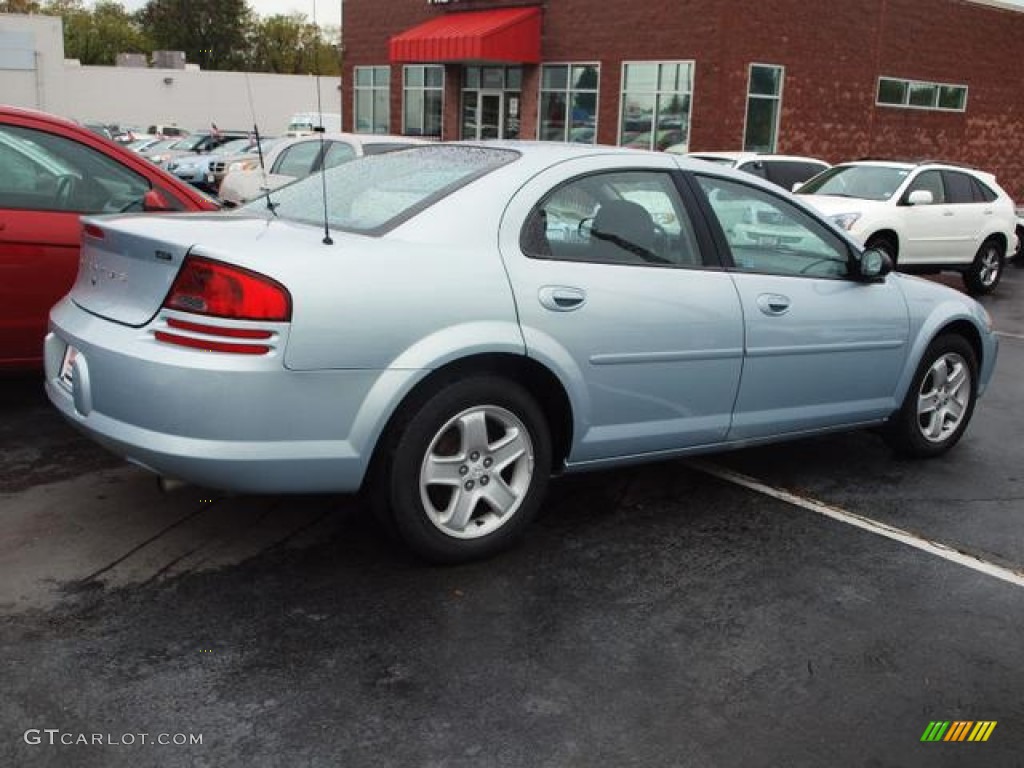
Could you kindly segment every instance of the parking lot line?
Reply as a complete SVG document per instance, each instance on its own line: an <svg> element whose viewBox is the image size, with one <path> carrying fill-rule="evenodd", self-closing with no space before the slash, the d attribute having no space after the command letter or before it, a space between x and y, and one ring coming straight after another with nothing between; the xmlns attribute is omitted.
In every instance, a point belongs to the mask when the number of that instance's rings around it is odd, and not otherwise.
<svg viewBox="0 0 1024 768"><path fill-rule="evenodd" d="M710 463L695 460L687 462L692 468L719 479L808 510L861 529L899 542L982 573L1024 588L1024 572L1004 567L938 542L927 539L910 532L820 501L765 484L744 474Z"/></svg>
<svg viewBox="0 0 1024 768"><path fill-rule="evenodd" d="M1005 338L1010 338L1018 340L1024 340L1024 334L1020 334L1001 331L995 331L995 335Z"/></svg>

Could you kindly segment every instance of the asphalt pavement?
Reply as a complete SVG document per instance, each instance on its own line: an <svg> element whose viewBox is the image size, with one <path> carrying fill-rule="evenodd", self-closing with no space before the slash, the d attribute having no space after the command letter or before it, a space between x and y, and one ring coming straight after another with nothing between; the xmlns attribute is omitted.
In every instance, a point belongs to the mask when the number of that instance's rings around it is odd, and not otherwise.
<svg viewBox="0 0 1024 768"><path fill-rule="evenodd" d="M35 377L0 381L0 766L539 766L695 766L1024 766L1024 450L1020 436L1024 426L1024 269L1010 269L996 295L985 300L1003 336L997 373L962 444L942 459L898 461L875 434L861 432L711 457L711 468L748 476L768 492L750 490L685 461L561 478L522 547L496 559L458 568L425 568L380 536L354 498L225 496L194 488L162 495L150 476L95 447L62 422L45 401ZM985 743L920 741L934 721L997 723ZM825 507L870 523L865 530L819 513ZM891 527L933 550L886 538ZM944 551L995 569L987 572L942 555ZM810 502L804 506L770 495L774 490Z"/></svg>

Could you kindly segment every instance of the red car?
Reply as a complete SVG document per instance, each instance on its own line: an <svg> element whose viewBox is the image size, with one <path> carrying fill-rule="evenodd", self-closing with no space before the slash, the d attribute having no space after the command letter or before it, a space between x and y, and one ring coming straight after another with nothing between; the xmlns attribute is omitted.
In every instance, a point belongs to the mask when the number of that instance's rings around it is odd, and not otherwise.
<svg viewBox="0 0 1024 768"><path fill-rule="evenodd" d="M41 367L43 342L50 308L70 289L77 273L81 232L80 215L137 211L207 211L219 208L213 200L137 155L68 120L35 111L0 105L0 369L29 369Z"/></svg>

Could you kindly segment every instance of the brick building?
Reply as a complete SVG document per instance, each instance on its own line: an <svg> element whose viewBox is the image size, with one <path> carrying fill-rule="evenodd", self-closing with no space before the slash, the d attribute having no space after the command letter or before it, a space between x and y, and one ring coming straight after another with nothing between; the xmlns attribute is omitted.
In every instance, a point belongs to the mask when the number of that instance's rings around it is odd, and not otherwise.
<svg viewBox="0 0 1024 768"><path fill-rule="evenodd" d="M749 150L812 155L834 162L861 157L934 157L970 163L996 173L1010 193L1024 200L1024 57L1018 56L1024 35L1024 12L1000 0L773 0L742 4L732 0L648 0L642 3L577 0L345 0L343 25L345 130L437 136L446 139L499 137L594 142L660 149Z"/></svg>

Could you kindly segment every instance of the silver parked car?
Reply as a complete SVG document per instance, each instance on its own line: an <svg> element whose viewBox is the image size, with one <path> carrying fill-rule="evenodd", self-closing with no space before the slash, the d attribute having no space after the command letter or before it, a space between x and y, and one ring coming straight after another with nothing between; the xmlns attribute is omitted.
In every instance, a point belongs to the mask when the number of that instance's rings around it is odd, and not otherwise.
<svg viewBox="0 0 1024 768"><path fill-rule="evenodd" d="M513 543L538 509L550 475L722 450L832 431L878 425L898 451L917 456L939 455L959 441L994 370L998 345L982 305L946 287L895 273L883 253L862 249L792 195L753 176L677 156L608 147L535 143L434 144L362 158L286 187L229 214L86 217L80 270L73 291L53 309L44 353L49 398L72 423L112 450L162 475L225 489L253 492L350 492L362 488L408 545L428 560L451 562L487 556ZM754 240L736 231L745 205L792 236Z"/></svg>

